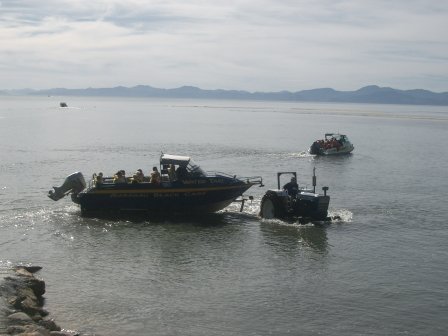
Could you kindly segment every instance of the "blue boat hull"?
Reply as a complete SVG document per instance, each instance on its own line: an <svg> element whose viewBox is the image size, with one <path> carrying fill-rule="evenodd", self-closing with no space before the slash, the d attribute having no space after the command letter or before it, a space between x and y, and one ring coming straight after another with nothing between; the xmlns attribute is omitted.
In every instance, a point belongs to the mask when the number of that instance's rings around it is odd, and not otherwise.
<svg viewBox="0 0 448 336"><path fill-rule="evenodd" d="M84 215L100 212L139 212L171 214L184 213L212 213L223 209L244 193L252 184L238 181L237 183L220 185L207 183L206 181L196 181L196 184L170 183L163 183L160 185L153 185L149 183L117 185L105 185L94 187L73 196L73 201L80 204L81 210Z"/></svg>

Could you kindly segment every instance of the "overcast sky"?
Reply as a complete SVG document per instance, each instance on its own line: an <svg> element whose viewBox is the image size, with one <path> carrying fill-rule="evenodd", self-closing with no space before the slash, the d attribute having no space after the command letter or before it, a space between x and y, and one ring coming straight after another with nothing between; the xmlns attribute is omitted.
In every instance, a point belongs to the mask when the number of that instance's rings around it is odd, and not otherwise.
<svg viewBox="0 0 448 336"><path fill-rule="evenodd" d="M448 0L227 0L223 1L203 0L0 0L0 89L36 88L41 89L60 87L75 88L147 85L162 88L173 88L189 84L205 89L234 89L252 91L298 91L306 89L329 87L339 90L354 90L373 84L401 89L423 88L437 92L448 92Z"/></svg>

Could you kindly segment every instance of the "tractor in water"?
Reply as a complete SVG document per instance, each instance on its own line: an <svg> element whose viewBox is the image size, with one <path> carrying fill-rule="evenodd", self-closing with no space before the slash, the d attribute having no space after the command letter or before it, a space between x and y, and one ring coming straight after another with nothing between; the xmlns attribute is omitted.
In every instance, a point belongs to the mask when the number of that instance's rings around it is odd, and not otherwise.
<svg viewBox="0 0 448 336"><path fill-rule="evenodd" d="M266 192L261 200L260 211L259 215L263 218L268 219L292 220L297 221L303 224L315 221L328 221L333 218L328 217L328 209L330 200L330 196L327 195L328 187L322 187L323 195L316 193L316 176L314 167L313 172L313 189L299 188L296 182L297 176L297 172L278 172L277 177L278 189L271 189ZM280 185L280 177L287 174L292 175L291 182L287 184L281 190Z"/></svg>

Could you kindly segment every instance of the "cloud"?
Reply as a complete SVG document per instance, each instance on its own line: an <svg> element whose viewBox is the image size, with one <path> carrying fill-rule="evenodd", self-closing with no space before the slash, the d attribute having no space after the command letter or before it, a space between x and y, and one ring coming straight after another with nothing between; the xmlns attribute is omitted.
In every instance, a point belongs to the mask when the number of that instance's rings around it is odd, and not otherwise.
<svg viewBox="0 0 448 336"><path fill-rule="evenodd" d="M419 87L446 92L448 43L446 35L448 6L441 2L428 3L423 1L347 1L232 0L218 4L200 1L110 1L2 0L0 8L0 37L2 44L0 55L0 69L4 75L0 82L0 88L21 88L25 86L44 88L60 86L71 87L91 87L146 84L159 87L175 87L183 85L194 85L203 88L243 89L253 91L298 90L319 87L333 87L337 89L356 89L369 83L406 89Z"/></svg>

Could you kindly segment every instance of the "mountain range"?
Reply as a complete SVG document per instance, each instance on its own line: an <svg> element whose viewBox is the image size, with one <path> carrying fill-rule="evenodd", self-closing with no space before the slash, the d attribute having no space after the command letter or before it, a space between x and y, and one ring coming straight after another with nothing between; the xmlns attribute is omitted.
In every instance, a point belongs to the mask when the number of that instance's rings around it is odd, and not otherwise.
<svg viewBox="0 0 448 336"><path fill-rule="evenodd" d="M206 90L191 86L183 86L178 88L168 89L156 88L145 85L139 85L132 87L124 87L75 89L58 88L43 90L24 89L22 90L6 90L0 91L0 95L25 95L68 96L99 96L177 98L218 99L251 100L314 102L368 103L380 104L438 105L441 106L448 106L448 92L438 93L422 89L406 90L400 90L387 87L380 87L375 85L367 86L355 91L338 91L331 88L323 88L299 91L297 92L283 91L275 92L253 92L234 90L224 90L220 89L212 90Z"/></svg>

